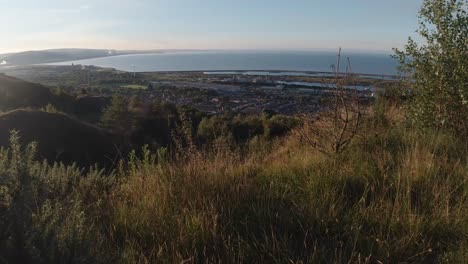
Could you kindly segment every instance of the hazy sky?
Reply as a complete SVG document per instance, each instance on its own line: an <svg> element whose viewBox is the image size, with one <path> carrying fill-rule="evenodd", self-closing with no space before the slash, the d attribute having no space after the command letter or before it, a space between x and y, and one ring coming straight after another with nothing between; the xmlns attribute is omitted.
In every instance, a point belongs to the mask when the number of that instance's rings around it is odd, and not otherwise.
<svg viewBox="0 0 468 264"><path fill-rule="evenodd" d="M413 35L417 25L416 15L422 0L86 0L0 0L0 53L36 49L62 48L151 49L294 49L336 49L339 45L347 49L388 51L393 47L400 47L405 43L409 35Z"/></svg>

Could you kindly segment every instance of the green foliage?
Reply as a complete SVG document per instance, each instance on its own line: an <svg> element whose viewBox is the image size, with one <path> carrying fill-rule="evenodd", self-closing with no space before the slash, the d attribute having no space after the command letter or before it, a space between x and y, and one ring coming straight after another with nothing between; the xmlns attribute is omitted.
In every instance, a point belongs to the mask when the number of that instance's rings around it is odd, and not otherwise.
<svg viewBox="0 0 468 264"><path fill-rule="evenodd" d="M172 104L156 102L153 102L151 105L147 106L147 112L139 113L133 113L134 130L132 132L130 138L134 148L139 149L145 145L149 145L155 147L169 146L171 143L173 133L180 121L179 109Z"/></svg>
<svg viewBox="0 0 468 264"><path fill-rule="evenodd" d="M224 114L226 115L221 115L203 118L198 127L198 136L206 143L212 142L221 137L234 139L238 143L244 143L258 136L269 138L273 138L285 135L300 123L293 117L278 115L265 115L261 116L247 115L240 115Z"/></svg>
<svg viewBox="0 0 468 264"><path fill-rule="evenodd" d="M98 249L102 246L98 235L100 231L95 226L93 221L99 218L98 213L103 203L99 201L106 198L106 190L113 184L112 176L104 177L103 171L93 170L86 174L74 166L67 167L61 164L50 165L35 160L36 144L32 143L23 149L19 142L20 138L17 132L12 132L10 149L0 149L0 263L87 263L97 261L100 254Z"/></svg>
<svg viewBox="0 0 468 264"><path fill-rule="evenodd" d="M49 103L49 105L48 103L45 107L44 106L41 110L48 113L57 113L59 112L54 105Z"/></svg>
<svg viewBox="0 0 468 264"><path fill-rule="evenodd" d="M292 117L277 115L276 115L268 119L265 119L264 123L265 129L265 135L270 138L286 135L290 130L294 128L300 124L300 120L296 118Z"/></svg>
<svg viewBox="0 0 468 264"><path fill-rule="evenodd" d="M245 142L252 138L256 136L263 135L264 133L264 127L263 122L261 118L253 115L244 117L238 115L233 119L232 124L232 133L234 137L237 142Z"/></svg>
<svg viewBox="0 0 468 264"><path fill-rule="evenodd" d="M207 142L211 142L220 137L225 136L229 136L231 128L230 129L228 118L227 116L214 116L212 117L203 118L200 123L198 129L198 136L205 140Z"/></svg>
<svg viewBox="0 0 468 264"><path fill-rule="evenodd" d="M105 128L110 130L120 135L128 136L132 132L134 122L133 115L129 108L129 104L128 99L124 97L119 95L114 95L112 99L111 104L105 109L101 118L101 125Z"/></svg>
<svg viewBox="0 0 468 264"><path fill-rule="evenodd" d="M408 77L414 98L410 113L411 121L421 127L432 127L456 129L457 131L466 133L468 129L468 70L467 66L468 56L468 21L467 8L468 2L464 0L425 0L419 14L419 28L418 32L424 40L425 44L419 45L410 38L404 50L396 50L396 57L401 63L401 69Z"/></svg>

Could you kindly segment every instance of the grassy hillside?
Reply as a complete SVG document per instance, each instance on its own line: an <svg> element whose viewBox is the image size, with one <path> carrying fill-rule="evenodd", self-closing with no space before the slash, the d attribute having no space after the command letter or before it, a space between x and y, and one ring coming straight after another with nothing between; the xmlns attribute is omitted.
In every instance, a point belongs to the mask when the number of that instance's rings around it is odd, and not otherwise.
<svg viewBox="0 0 468 264"><path fill-rule="evenodd" d="M302 141L300 135L293 131L287 137L273 141L265 141L260 138L253 139L243 148L233 148L221 138L205 151L190 147L182 149L171 159L165 149L137 152L124 159L115 173L107 175L100 171L92 171L84 176L78 169L61 166L52 167L33 161L33 145L21 151L13 134L11 150L0 152L1 198L0 261L15 261L19 263L84 263L97 262L122 263L466 263L468 259L468 148L466 140L448 132L424 132L407 126L404 120L405 112L401 107L380 103L370 109L364 121L365 129L341 155L325 155Z"/></svg>
<svg viewBox="0 0 468 264"><path fill-rule="evenodd" d="M0 146L7 147L9 144L9 135L8 131L16 130L21 132L21 142L39 142L38 148L39 160L46 159L50 161L61 161L69 164L76 163L80 166L87 167L97 163L103 165L112 165L118 152L116 147L113 143L113 136L96 127L87 124L61 113L49 113L41 111L16 110L0 115Z"/></svg>
<svg viewBox="0 0 468 264"><path fill-rule="evenodd" d="M0 110L14 109L24 107L42 107L46 105L53 100L54 96L52 92L47 88L41 85L27 82L6 75L0 74Z"/></svg>
<svg viewBox="0 0 468 264"><path fill-rule="evenodd" d="M110 98L90 95L75 96L62 91L61 89L51 89L40 84L28 82L6 75L0 73L0 112L2 112L23 108L34 109L42 109L50 105L54 107L58 110L78 117L83 120L92 121L98 119L103 110L110 103Z"/></svg>

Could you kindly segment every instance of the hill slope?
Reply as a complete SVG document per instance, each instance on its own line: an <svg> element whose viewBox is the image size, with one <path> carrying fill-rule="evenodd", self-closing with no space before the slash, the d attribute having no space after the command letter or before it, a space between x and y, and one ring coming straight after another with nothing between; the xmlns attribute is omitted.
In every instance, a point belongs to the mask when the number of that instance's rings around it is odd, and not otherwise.
<svg viewBox="0 0 468 264"><path fill-rule="evenodd" d="M16 110L0 115L0 146L8 147L9 143L9 131L14 130L20 130L21 142L25 143L35 141L40 143L38 151L41 158L45 158L51 161L62 161L68 163L76 162L79 166L88 166L91 164L98 163L104 165L111 165L116 155L116 149L112 141L112 136L98 128L75 119L63 114L51 113L36 111Z"/></svg>
<svg viewBox="0 0 468 264"><path fill-rule="evenodd" d="M46 105L54 99L54 95L48 88L43 86L39 84L30 83L16 78L0 74L0 110L5 110L18 108L25 107L41 107Z"/></svg>
<svg viewBox="0 0 468 264"><path fill-rule="evenodd" d="M6 65L25 65L47 63L66 61L86 59L101 57L112 56L112 55L121 54L120 52L100 49L53 49L49 50L33 51L28 51L16 53L2 54L0 56L0 63L4 61L6 62Z"/></svg>

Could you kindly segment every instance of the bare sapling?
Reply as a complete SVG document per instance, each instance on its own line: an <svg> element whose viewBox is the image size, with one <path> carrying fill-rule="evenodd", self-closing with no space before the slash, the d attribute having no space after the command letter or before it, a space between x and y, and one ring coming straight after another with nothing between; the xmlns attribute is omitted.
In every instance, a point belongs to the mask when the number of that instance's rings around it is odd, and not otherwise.
<svg viewBox="0 0 468 264"><path fill-rule="evenodd" d="M299 136L300 140L327 155L339 154L343 152L360 132L363 115L365 114L365 104L368 99L367 96L356 87L355 77L352 72L351 61L347 58L346 72L341 73L340 68L342 56L340 47L338 54L337 65L331 65L334 75L332 81L324 80L324 92L323 99L318 112L312 113L302 114L301 119L303 120L302 125L297 128L295 134Z"/></svg>

